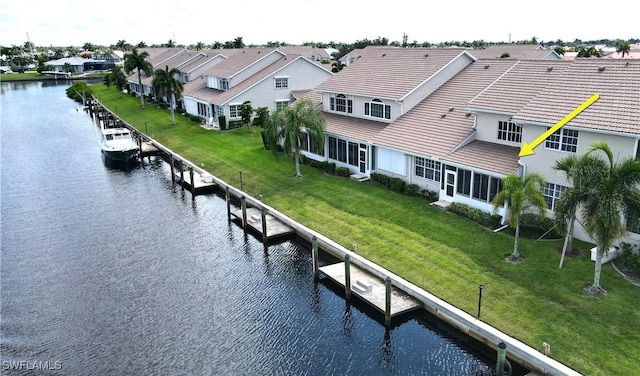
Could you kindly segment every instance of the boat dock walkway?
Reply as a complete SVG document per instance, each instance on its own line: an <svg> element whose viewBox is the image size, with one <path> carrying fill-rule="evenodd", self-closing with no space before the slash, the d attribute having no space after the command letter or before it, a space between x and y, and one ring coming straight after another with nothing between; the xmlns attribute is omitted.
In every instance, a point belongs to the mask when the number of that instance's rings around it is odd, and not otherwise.
<svg viewBox="0 0 640 376"><path fill-rule="evenodd" d="M263 239L269 239L295 234L295 230L268 213L264 214L265 223L263 227L263 220L262 211L259 209L250 207L252 208L246 208L246 225L262 235ZM232 211L231 213L234 217L243 222L243 210Z"/></svg>
<svg viewBox="0 0 640 376"><path fill-rule="evenodd" d="M350 270L351 290L352 294L358 297L382 313L386 313L386 288L384 280L368 272L354 264L350 264ZM411 311L422 308L422 304L418 300L413 298L404 292L392 286L391 289L391 295L390 316L393 317ZM319 270L327 277L341 286L345 288L346 273L345 262L341 262L320 267Z"/></svg>

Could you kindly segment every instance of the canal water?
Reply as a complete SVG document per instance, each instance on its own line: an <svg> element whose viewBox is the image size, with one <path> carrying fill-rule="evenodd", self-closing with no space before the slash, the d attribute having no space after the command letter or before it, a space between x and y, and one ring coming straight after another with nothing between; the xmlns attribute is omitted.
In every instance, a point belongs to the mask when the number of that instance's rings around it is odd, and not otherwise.
<svg viewBox="0 0 640 376"><path fill-rule="evenodd" d="M355 302L347 303L339 291L323 280L314 283L309 249L290 241L266 247L227 218L225 201L216 195L197 196L193 202L190 193L172 185L168 165L159 158L125 169L112 166L101 156L96 128L90 117L65 95L66 83L1 83L1 307L0 342L2 374L85 375L492 375L496 354L424 315L415 313L386 329L382 316Z"/></svg>

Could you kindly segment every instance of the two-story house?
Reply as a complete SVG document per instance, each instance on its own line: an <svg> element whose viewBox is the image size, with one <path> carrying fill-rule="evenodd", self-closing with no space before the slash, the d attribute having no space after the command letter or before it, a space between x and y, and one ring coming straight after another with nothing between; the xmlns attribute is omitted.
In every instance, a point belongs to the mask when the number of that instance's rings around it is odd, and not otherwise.
<svg viewBox="0 0 640 376"><path fill-rule="evenodd" d="M222 62L205 71L197 78L185 86L183 96L185 107L188 113L196 114L206 119L212 118L215 123L221 115L230 120L240 119L241 105L249 100L254 108L263 107L273 110L287 106L295 100L294 93L311 89L334 75L329 70L300 55L288 55L276 48L249 48L241 50Z"/></svg>

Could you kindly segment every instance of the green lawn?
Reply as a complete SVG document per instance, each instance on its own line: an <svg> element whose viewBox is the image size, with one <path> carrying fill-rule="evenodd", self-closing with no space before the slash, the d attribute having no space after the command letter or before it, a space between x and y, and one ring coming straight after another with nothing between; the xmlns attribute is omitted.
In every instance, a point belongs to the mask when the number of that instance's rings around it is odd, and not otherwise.
<svg viewBox="0 0 640 376"><path fill-rule="evenodd" d="M303 178L294 178L295 168L292 159L263 150L259 128L219 132L206 130L176 114L178 125L172 126L169 112L149 103L141 110L139 99L119 94L115 89L96 84L93 88L96 97L126 120L181 155L234 186L239 186L239 172L242 171L244 190L254 196L261 194L267 204L349 248L356 242L358 253L471 314L477 314L478 285L483 283L482 320L539 350L544 342L550 343L552 357L586 375L638 375L640 352L640 309L640 288L631 285L616 273L608 263L603 266L601 283L609 295L596 299L586 296L580 289L593 281L594 264L589 258L590 244L575 242L585 252L582 258L566 260L563 269L558 269L560 241L537 241L522 239L520 251L526 260L518 266L503 262L503 256L513 249L513 237L503 233L495 233L459 216L431 208L424 199L393 193L373 182L356 182L349 179L326 175L315 168L302 166Z"/></svg>

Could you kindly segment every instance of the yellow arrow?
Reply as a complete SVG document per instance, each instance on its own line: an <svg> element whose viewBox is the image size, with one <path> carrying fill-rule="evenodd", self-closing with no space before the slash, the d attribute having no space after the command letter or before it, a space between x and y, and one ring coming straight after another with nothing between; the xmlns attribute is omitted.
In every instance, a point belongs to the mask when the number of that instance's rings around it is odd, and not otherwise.
<svg viewBox="0 0 640 376"><path fill-rule="evenodd" d="M587 108L592 104L600 98L599 94L595 94L579 106L567 115L552 127L544 133L529 144L525 142L522 146L519 155L521 157L535 154L533 149L541 143L575 117Z"/></svg>

